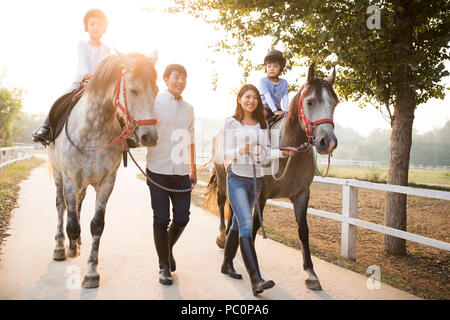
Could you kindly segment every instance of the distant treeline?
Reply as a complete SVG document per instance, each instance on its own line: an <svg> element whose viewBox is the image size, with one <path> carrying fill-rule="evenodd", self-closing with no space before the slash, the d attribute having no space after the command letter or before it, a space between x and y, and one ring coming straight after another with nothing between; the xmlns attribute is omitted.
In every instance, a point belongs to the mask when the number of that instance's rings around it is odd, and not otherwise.
<svg viewBox="0 0 450 320"><path fill-rule="evenodd" d="M335 132L338 139L338 147L333 155L338 159L378 161L387 164L389 159L390 141L390 130L385 130L377 129L373 131L365 137L358 132L350 128L345 128L336 124ZM425 166L450 166L450 120L441 128L436 128L426 133L422 134L413 133L411 154L410 159L410 164Z"/></svg>
<svg viewBox="0 0 450 320"><path fill-rule="evenodd" d="M386 130L376 129L366 136L364 136L352 128L343 127L336 123L335 131L338 141L338 147L333 155L336 159L351 160L376 161L387 164L389 158L390 138L390 130ZM422 134L413 133L413 141L411 153L410 163L414 165L429 166L450 166L450 120L441 128L436 128L426 133ZM210 152L209 144L212 138L222 125L223 121L218 119L204 118L197 118L196 123L196 132L197 150L200 152ZM45 117L44 114L25 114L14 124L19 128L20 136L14 141L18 142L31 143L31 135L32 131L41 125Z"/></svg>

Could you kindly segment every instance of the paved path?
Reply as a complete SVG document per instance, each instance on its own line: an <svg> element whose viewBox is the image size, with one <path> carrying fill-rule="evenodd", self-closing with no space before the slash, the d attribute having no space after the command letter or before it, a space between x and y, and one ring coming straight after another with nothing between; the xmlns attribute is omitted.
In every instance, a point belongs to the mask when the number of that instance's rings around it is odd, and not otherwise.
<svg viewBox="0 0 450 320"><path fill-rule="evenodd" d="M244 275L244 280L234 280L219 272L224 252L214 244L218 228L218 218L192 205L190 222L173 251L177 261L177 270L174 274L174 286L163 286L158 283L157 258L152 236L152 214L148 189L144 181L136 179L137 169L129 162L129 167L119 169L116 185L107 206L105 228L101 241L99 259L100 287L96 289L84 289L79 286L85 271L91 244L90 221L93 215L95 194L90 187L83 205L81 220L82 236L81 256L61 262L52 260L56 227L55 188L49 178L47 164L34 169L28 179L22 182L19 203L12 215L8 237L0 255L0 299L224 299L417 299L417 297L383 284L380 289L368 290L366 277L313 257L314 266L324 291L316 292L306 289L304 284L305 274L301 269L302 263L301 252L268 239L257 238L256 245L261 271L265 279L272 279L277 283L274 288L265 292L258 298L252 295L248 277L239 252L235 260L235 268Z"/></svg>

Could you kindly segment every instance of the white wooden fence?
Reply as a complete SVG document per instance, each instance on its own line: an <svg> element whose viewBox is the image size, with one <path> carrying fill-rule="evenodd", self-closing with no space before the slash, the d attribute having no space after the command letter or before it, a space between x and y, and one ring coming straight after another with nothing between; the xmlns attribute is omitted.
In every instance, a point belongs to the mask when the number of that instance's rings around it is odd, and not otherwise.
<svg viewBox="0 0 450 320"><path fill-rule="evenodd" d="M33 157L34 153L34 146L17 146L15 147L10 147L0 148L0 173L2 172L2 168L8 168L9 165Z"/></svg>
<svg viewBox="0 0 450 320"><path fill-rule="evenodd" d="M450 192L432 190L368 182L351 179L325 178L315 176L313 181L317 182L341 185L343 186L342 209L342 214L337 214L311 208L308 208L308 213L317 216L342 222L341 243L341 255L352 260L356 260L356 226L360 227L422 244L444 250L450 251L450 243L428 238L411 233L362 220L357 218L358 189L360 188L392 192L431 198L446 200L450 200ZM276 205L286 208L293 209L293 204L280 201L268 200L268 204ZM200 185L206 186L208 184L199 180Z"/></svg>

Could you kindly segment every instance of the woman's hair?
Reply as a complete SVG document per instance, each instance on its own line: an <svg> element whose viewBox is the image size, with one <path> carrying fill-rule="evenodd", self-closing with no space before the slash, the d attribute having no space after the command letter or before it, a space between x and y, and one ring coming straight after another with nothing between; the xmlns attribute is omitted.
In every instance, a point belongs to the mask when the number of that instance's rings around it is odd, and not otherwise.
<svg viewBox="0 0 450 320"><path fill-rule="evenodd" d="M94 17L99 19L103 21L105 27L105 31L106 30L108 23L108 21L106 15L102 10L98 9L90 9L85 15L83 20L86 33L88 30L88 22L91 17Z"/></svg>
<svg viewBox="0 0 450 320"><path fill-rule="evenodd" d="M184 74L187 78L187 73L185 68L182 65L178 64L171 64L166 67L164 72L163 74L163 78L169 78L172 72L176 71L177 72L180 74Z"/></svg>
<svg viewBox="0 0 450 320"><path fill-rule="evenodd" d="M244 84L240 89L237 98L237 104L235 112L233 116L237 121L241 122L244 116L244 111L240 103L239 104L239 100L249 89L255 92L258 100L258 104L256 108L252 113L252 118L258 121L262 129L266 129L267 125L264 116L264 108L259 91L254 85L250 84Z"/></svg>

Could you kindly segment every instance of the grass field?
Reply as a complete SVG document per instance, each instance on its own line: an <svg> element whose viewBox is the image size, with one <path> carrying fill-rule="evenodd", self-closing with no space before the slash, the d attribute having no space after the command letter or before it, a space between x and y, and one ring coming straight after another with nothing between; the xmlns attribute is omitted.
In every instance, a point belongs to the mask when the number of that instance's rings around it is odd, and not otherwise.
<svg viewBox="0 0 450 320"><path fill-rule="evenodd" d="M386 183L387 177L387 168L380 169L358 168L334 167L331 165L328 175L330 177L349 179L353 179L364 180L374 182ZM450 172L446 171L429 170L419 169L410 169L408 183L414 185L428 185L441 186L445 189L450 189ZM323 173L326 168L323 167L319 167Z"/></svg>

